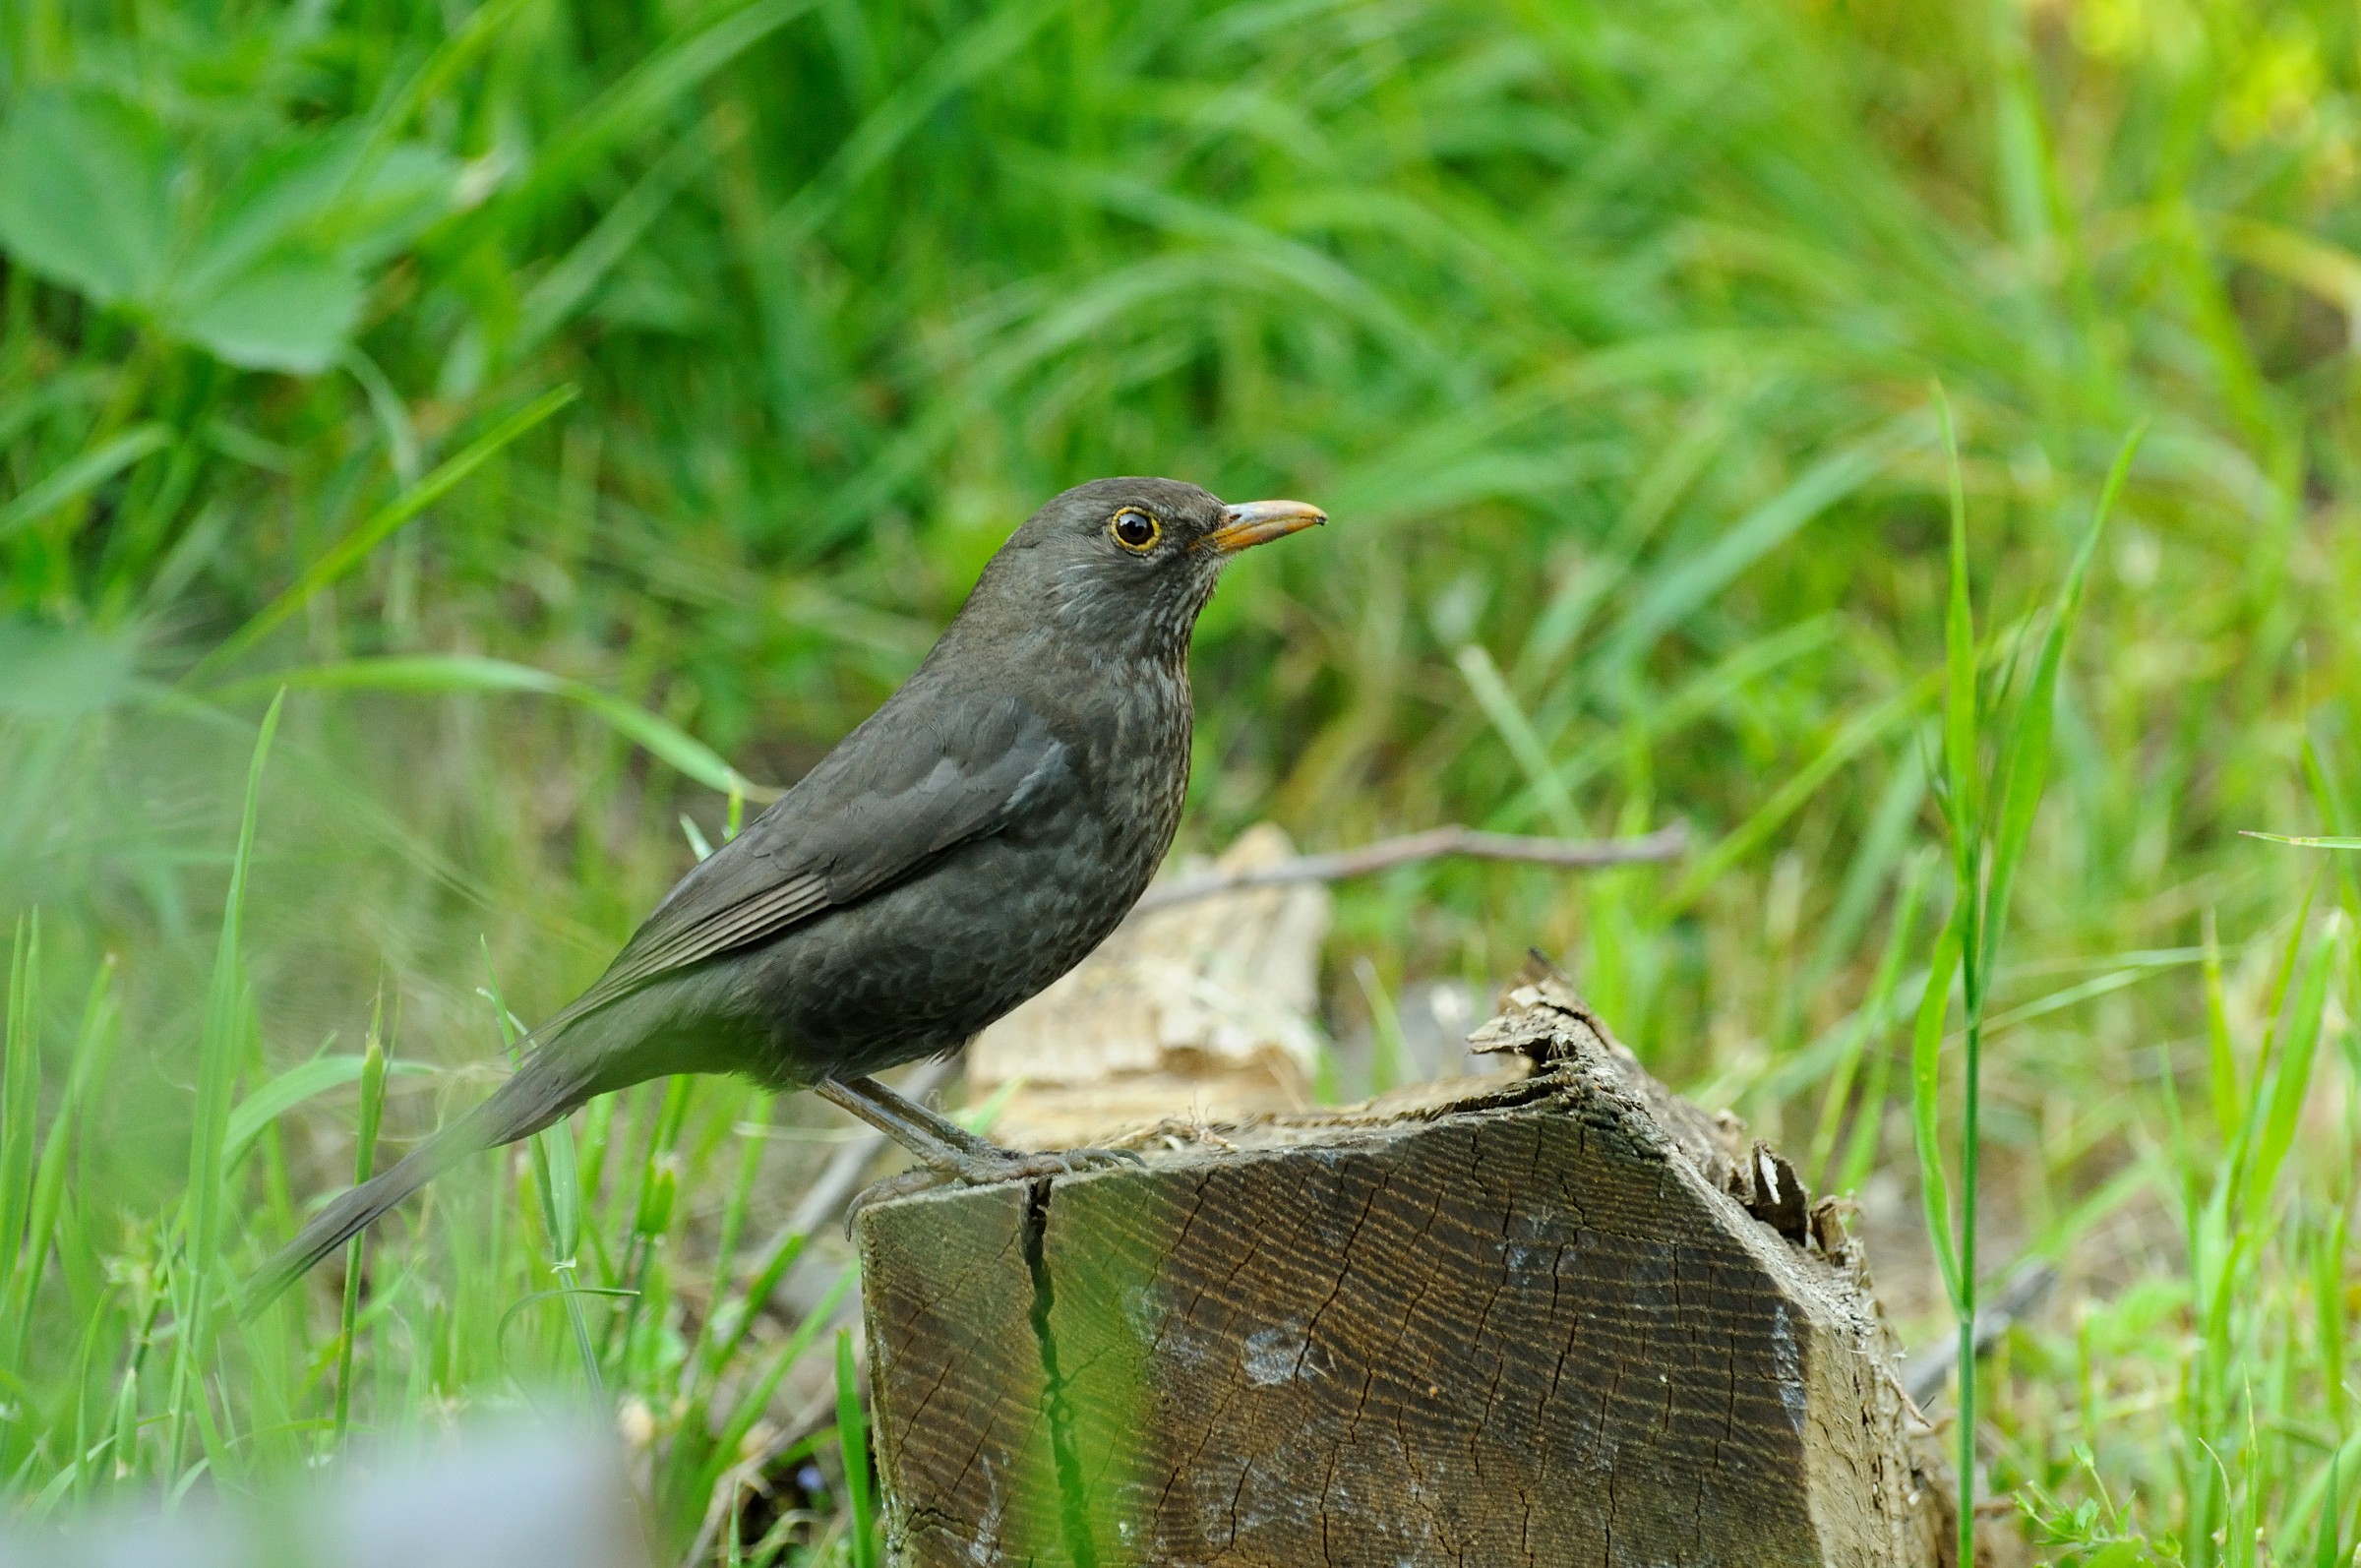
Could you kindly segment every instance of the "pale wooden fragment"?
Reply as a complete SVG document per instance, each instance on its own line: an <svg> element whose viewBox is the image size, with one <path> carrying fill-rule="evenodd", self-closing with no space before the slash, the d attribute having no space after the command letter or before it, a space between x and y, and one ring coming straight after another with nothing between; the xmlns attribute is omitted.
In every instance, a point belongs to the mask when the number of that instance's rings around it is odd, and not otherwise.
<svg viewBox="0 0 2361 1568"><path fill-rule="evenodd" d="M1777 1154L1657 1086L1568 992L1544 978L1520 989L1479 1041L1536 1064L1532 1077L1425 1085L1357 1113L1270 1116L1212 1132L1176 1123L1149 1140L1147 1169L927 1195L873 1206L859 1223L890 1547L909 1565L963 1564L1763 1564L1937 1565L1940 1479L1912 1447L1917 1418L1892 1377L1893 1348L1864 1291L1861 1259L1826 1205L1814 1209Z"/></svg>
<svg viewBox="0 0 2361 1568"><path fill-rule="evenodd" d="M1231 890L1134 916L1081 965L979 1036L966 1053L969 1099L980 1102L1015 1082L993 1126L995 1139L1019 1148L1054 1148L1100 1142L1171 1117L1216 1121L1306 1108L1316 1046L1317 964L1331 900L1322 884L1302 883ZM1265 823L1247 831L1213 865L1216 872L1233 873L1290 862L1294 850L1280 829Z"/></svg>

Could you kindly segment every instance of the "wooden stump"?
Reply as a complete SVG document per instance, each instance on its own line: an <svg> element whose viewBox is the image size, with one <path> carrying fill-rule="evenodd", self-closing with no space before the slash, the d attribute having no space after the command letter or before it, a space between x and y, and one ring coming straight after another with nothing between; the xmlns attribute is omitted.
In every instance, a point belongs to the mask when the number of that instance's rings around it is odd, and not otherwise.
<svg viewBox="0 0 2361 1568"><path fill-rule="evenodd" d="M1326 1564L1936 1564L1943 1498L1910 1445L1914 1417L1890 1371L1893 1350L1863 1291L1858 1257L1826 1205L1814 1212L1784 1160L1657 1086L1561 985L1537 979L1477 1038L1534 1063L1531 1076L1463 1080L1347 1114L1278 1117L1220 1133L1176 1127L1150 1142L1147 1169L917 1196L869 1208L859 1222L889 1549L908 1565Z"/></svg>

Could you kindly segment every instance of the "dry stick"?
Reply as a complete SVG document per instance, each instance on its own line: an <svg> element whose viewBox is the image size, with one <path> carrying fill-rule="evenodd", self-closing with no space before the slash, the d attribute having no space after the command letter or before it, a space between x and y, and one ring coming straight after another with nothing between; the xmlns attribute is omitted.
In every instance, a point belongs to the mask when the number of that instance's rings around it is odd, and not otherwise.
<svg viewBox="0 0 2361 1568"><path fill-rule="evenodd" d="M1992 1298L1979 1307L1974 1319L1973 1342L1977 1357L1987 1354L2016 1323L2030 1312L2057 1283L2059 1277L2053 1266L2036 1259L2006 1275L2006 1282ZM1959 1364L1957 1341L1947 1338L1942 1343L1909 1356L1899 1374L1905 1392L1922 1412L1930 1410Z"/></svg>
<svg viewBox="0 0 2361 1568"><path fill-rule="evenodd" d="M810 1400L761 1449L724 1474L723 1481L717 1483L696 1538L681 1560L681 1568L697 1568L708 1560L718 1534L739 1493L759 1480L768 1466L776 1457L819 1428L824 1417L834 1415L836 1395L832 1386L822 1395Z"/></svg>
<svg viewBox="0 0 2361 1568"><path fill-rule="evenodd" d="M1372 843L1353 850L1303 856L1275 865L1189 877L1145 892L1132 911L1140 914L1216 894L1252 887L1309 881L1331 881L1367 874L1400 865L1451 855L1578 869L1671 860L1687 849L1687 825L1676 822L1647 835L1600 840L1581 840L1502 834L1452 825Z"/></svg>

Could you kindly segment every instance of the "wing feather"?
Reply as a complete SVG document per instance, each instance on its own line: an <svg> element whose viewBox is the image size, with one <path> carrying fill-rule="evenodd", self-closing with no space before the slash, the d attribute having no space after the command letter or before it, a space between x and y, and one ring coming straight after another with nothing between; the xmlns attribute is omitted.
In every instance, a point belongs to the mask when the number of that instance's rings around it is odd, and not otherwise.
<svg viewBox="0 0 2361 1568"><path fill-rule="evenodd" d="M914 726L887 722L895 704L884 707L742 833L690 872L631 939L600 980L535 1034L598 1008L661 977L775 937L799 924L898 883L962 843L999 831L1018 809L1065 772L1065 749L1030 711L1011 699L986 705L964 717Z"/></svg>

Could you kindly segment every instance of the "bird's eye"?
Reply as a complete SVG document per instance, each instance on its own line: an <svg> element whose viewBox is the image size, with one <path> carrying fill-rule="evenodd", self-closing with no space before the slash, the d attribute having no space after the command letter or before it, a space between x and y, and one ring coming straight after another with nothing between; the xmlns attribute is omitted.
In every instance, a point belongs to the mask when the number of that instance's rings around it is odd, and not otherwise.
<svg viewBox="0 0 2361 1568"><path fill-rule="evenodd" d="M1111 520L1110 532L1119 544L1135 553L1144 553L1156 545L1162 534L1161 526L1155 517L1142 510L1127 507L1119 511Z"/></svg>

